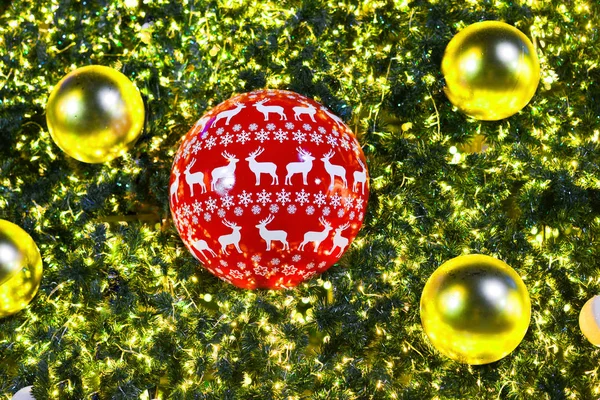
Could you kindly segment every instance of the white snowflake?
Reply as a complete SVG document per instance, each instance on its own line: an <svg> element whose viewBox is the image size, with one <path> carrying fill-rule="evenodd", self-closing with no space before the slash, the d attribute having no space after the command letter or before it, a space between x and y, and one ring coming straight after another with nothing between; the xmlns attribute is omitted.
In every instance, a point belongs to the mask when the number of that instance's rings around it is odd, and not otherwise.
<svg viewBox="0 0 600 400"><path fill-rule="evenodd" d="M279 265L281 261L277 258L275 258L271 260L271 264L274 265Z"/></svg>
<svg viewBox="0 0 600 400"><path fill-rule="evenodd" d="M329 207L325 207L324 209L323 207L322 213L324 216L328 216L329 215L331 211Z"/></svg>
<svg viewBox="0 0 600 400"><path fill-rule="evenodd" d="M299 131L295 131L297 132L293 132L293 140L296 141L300 144L307 141L306 138L306 133Z"/></svg>
<svg viewBox="0 0 600 400"><path fill-rule="evenodd" d="M220 218L224 218L226 214L226 213L223 209L219 209L217 213Z"/></svg>
<svg viewBox="0 0 600 400"><path fill-rule="evenodd" d="M287 207L287 210L289 214L293 214L297 211L297 207L295 205L291 204Z"/></svg>
<svg viewBox="0 0 600 400"><path fill-rule="evenodd" d="M312 262L311 262L307 264L306 267L309 270L314 268L315 266L316 265Z"/></svg>
<svg viewBox="0 0 600 400"><path fill-rule="evenodd" d="M252 193L247 193L244 189L242 193L242 194L237 195L239 200L239 203L245 205L243 206L248 206L248 204L252 203Z"/></svg>
<svg viewBox="0 0 600 400"><path fill-rule="evenodd" d="M216 199L210 198L206 201L206 207L208 211L213 212L218 208L216 204L217 203Z"/></svg>
<svg viewBox="0 0 600 400"><path fill-rule="evenodd" d="M342 208L340 208L337 213L338 217L341 217L339 218L343 217L343 216L345 212L346 211Z"/></svg>
<svg viewBox="0 0 600 400"><path fill-rule="evenodd" d="M358 211L360 211L363 207L363 205L364 199L360 198L357 198L356 201L356 206L355 206Z"/></svg>
<svg viewBox="0 0 600 400"><path fill-rule="evenodd" d="M219 262L222 266L226 267L228 266L228 262L224 260L220 260Z"/></svg>
<svg viewBox="0 0 600 400"><path fill-rule="evenodd" d="M259 265L254 268L254 271L256 275L264 276L268 273L268 269L265 267Z"/></svg>
<svg viewBox="0 0 600 400"><path fill-rule="evenodd" d="M269 123L268 125L267 123L267 127L266 125L267 130L272 131L276 128L275 124L271 123Z"/></svg>
<svg viewBox="0 0 600 400"><path fill-rule="evenodd" d="M200 142L198 142L193 145L192 152L193 154L197 154L201 149L202 147Z"/></svg>
<svg viewBox="0 0 600 400"><path fill-rule="evenodd" d="M296 256L295 254L292 258L292 261L297 262L299 262L300 261L302 257L301 256L297 254Z"/></svg>
<svg viewBox="0 0 600 400"><path fill-rule="evenodd" d="M217 135L221 135L224 131L224 129L225 128L221 127L217 129L216 132Z"/></svg>
<svg viewBox="0 0 600 400"><path fill-rule="evenodd" d="M325 134L326 133L326 129L324 127L320 126L319 125L318 130L321 134Z"/></svg>
<svg viewBox="0 0 600 400"><path fill-rule="evenodd" d="M256 131L258 129L258 125L255 123L251 123L253 124L250 124L248 129L251 131Z"/></svg>
<svg viewBox="0 0 600 400"><path fill-rule="evenodd" d="M208 213L204 213L204 217L203 215L204 220L208 222L209 220L210 222L212 218L210 213L206 212Z"/></svg>
<svg viewBox="0 0 600 400"><path fill-rule="evenodd" d="M182 209L182 213L184 217L187 217L192 215L192 211L190 205L186 204L184 204L181 209Z"/></svg>
<svg viewBox="0 0 600 400"><path fill-rule="evenodd" d="M324 142L323 141L322 136L319 134L314 132L310 134L310 138L311 142L316 143L314 144L319 145Z"/></svg>
<svg viewBox="0 0 600 400"><path fill-rule="evenodd" d="M337 137L341 136L340 135L340 133L334 128L332 131L333 135Z"/></svg>
<svg viewBox="0 0 600 400"><path fill-rule="evenodd" d="M356 215L354 211L351 211L349 215L349 219L351 219L351 220L355 218L355 214Z"/></svg>
<svg viewBox="0 0 600 400"><path fill-rule="evenodd" d="M206 140L205 144L205 148L209 149L209 150L216 145L216 138L214 137L210 137Z"/></svg>
<svg viewBox="0 0 600 400"><path fill-rule="evenodd" d="M291 265L286 265L281 272L287 276L292 275L296 273L297 269L295 266Z"/></svg>
<svg viewBox="0 0 600 400"><path fill-rule="evenodd" d="M240 271L236 270L231 270L230 273L231 276L236 279L242 279L244 276Z"/></svg>
<svg viewBox="0 0 600 400"><path fill-rule="evenodd" d="M244 270L246 268L246 264L243 262L238 262L237 265L237 267L241 269L242 270Z"/></svg>
<svg viewBox="0 0 600 400"><path fill-rule="evenodd" d="M257 140L261 142L262 143L265 141L269 140L269 132L264 131L264 129L261 129L261 130L255 133L255 140Z"/></svg>
<svg viewBox="0 0 600 400"><path fill-rule="evenodd" d="M330 197L330 205L334 208L336 208L341 205L341 199L343 198L336 193L334 195Z"/></svg>
<svg viewBox="0 0 600 400"><path fill-rule="evenodd" d="M337 147L338 145L338 139L334 137L331 135L327 135L326 140L327 138L327 144L331 145L333 147Z"/></svg>
<svg viewBox="0 0 600 400"><path fill-rule="evenodd" d="M341 147L345 149L345 150L349 150L350 148L350 143L344 138L342 139L341 140Z"/></svg>
<svg viewBox="0 0 600 400"><path fill-rule="evenodd" d="M302 206L306 203L310 202L309 201L309 193L305 192L305 191L303 188L301 192L296 192L296 202L297 202Z"/></svg>
<svg viewBox="0 0 600 400"><path fill-rule="evenodd" d="M308 206L306 209L306 214L309 215L313 215L315 211L315 208L312 206Z"/></svg>
<svg viewBox="0 0 600 400"><path fill-rule="evenodd" d="M261 207L257 205L254 205L251 210L253 214L258 215L261 211Z"/></svg>
<svg viewBox="0 0 600 400"><path fill-rule="evenodd" d="M288 132L280 129L274 133L274 140L277 140L281 142L279 143L284 143L282 142L288 139L287 134L288 136Z"/></svg>
<svg viewBox="0 0 600 400"><path fill-rule="evenodd" d="M311 125L307 123L306 123L303 125L303 129L308 132L309 131L313 130L312 129Z"/></svg>
<svg viewBox="0 0 600 400"><path fill-rule="evenodd" d="M247 271L243 274L247 277L250 277L252 274L252 272L248 270L249 271Z"/></svg>
<svg viewBox="0 0 600 400"><path fill-rule="evenodd" d="M240 143L244 144L248 141L250 141L250 133L244 130L236 135L236 143Z"/></svg>
<svg viewBox="0 0 600 400"><path fill-rule="evenodd" d="M323 262L319 263L318 268L324 268L327 264L327 262L325 261L321 261Z"/></svg>
<svg viewBox="0 0 600 400"><path fill-rule="evenodd" d="M233 137L230 133L226 133L225 135L221 137L221 139L220 144L226 147L230 144L233 143Z"/></svg>
<svg viewBox="0 0 600 400"><path fill-rule="evenodd" d="M352 208L354 200L354 198L350 196L348 196L343 198L344 206L347 209Z"/></svg>
<svg viewBox="0 0 600 400"><path fill-rule="evenodd" d="M276 193L277 199L276 201L284 205L289 202L291 202L290 198L291 192L288 192L284 189L280 190L282 191Z"/></svg>
<svg viewBox="0 0 600 400"><path fill-rule="evenodd" d="M290 122L288 122L285 124L285 128L289 130L295 129L294 128L294 124Z"/></svg>
<svg viewBox="0 0 600 400"><path fill-rule="evenodd" d="M256 254L252 256L251 259L253 262L257 263L261 261L261 256L257 254Z"/></svg>
<svg viewBox="0 0 600 400"><path fill-rule="evenodd" d="M202 208L202 202L195 200L192 206L194 214L199 215L203 209Z"/></svg>
<svg viewBox="0 0 600 400"><path fill-rule="evenodd" d="M235 207L234 212L235 215L239 217L240 216L243 214L243 210L242 208L238 206L239 207Z"/></svg>
<svg viewBox="0 0 600 400"><path fill-rule="evenodd" d="M192 223L195 225L197 225L199 222L198 218L195 214L192 218Z"/></svg>
<svg viewBox="0 0 600 400"><path fill-rule="evenodd" d="M316 272L314 271L305 271L301 273L301 274L304 279L308 279L316 274Z"/></svg>
<svg viewBox="0 0 600 400"><path fill-rule="evenodd" d="M315 194L314 195L315 199L314 200L314 204L320 207L321 206L326 204L326 195L321 192L323 191L319 191L319 193Z"/></svg>
<svg viewBox="0 0 600 400"><path fill-rule="evenodd" d="M266 192L266 191L264 188L261 192L257 194L258 196L257 202L262 204L264 206L268 203L272 202L271 201L271 193Z"/></svg>
<svg viewBox="0 0 600 400"><path fill-rule="evenodd" d="M279 210L279 206L276 204L271 204L269 207L269 211L272 213L277 213Z"/></svg>
<svg viewBox="0 0 600 400"><path fill-rule="evenodd" d="M230 207L234 206L233 196L231 196L226 194L221 197L221 205L229 210L230 208Z"/></svg>
<svg viewBox="0 0 600 400"><path fill-rule="evenodd" d="M358 219L361 220L363 220L364 214L362 211L359 215Z"/></svg>
<svg viewBox="0 0 600 400"><path fill-rule="evenodd" d="M239 124L237 124L233 126L232 130L235 132L239 132L242 128L243 127Z"/></svg>

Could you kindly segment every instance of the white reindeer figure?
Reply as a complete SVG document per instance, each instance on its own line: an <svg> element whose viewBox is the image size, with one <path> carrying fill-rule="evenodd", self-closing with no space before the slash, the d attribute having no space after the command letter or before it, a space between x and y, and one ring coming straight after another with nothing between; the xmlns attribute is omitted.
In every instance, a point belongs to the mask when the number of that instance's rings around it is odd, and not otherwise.
<svg viewBox="0 0 600 400"><path fill-rule="evenodd" d="M269 99L264 99L257 102L253 105L259 112L263 113L264 117L264 121L269 121L269 113L275 113L279 115L281 120L287 120L283 107L279 106L263 106Z"/></svg>
<svg viewBox="0 0 600 400"><path fill-rule="evenodd" d="M232 155L225 151L221 155L229 162L226 166L218 167L213 170L211 174L211 190L215 191L215 187L218 180L224 178L234 178L234 173L236 168L236 164L239 160Z"/></svg>
<svg viewBox="0 0 600 400"><path fill-rule="evenodd" d="M288 163L286 167L287 173L285 180L285 185L292 185L291 180L292 176L298 173L301 173L303 177L303 184L307 186L307 177L313 166L313 162L315 159L311 153L298 147L297 150L300 157L303 160L299 162L294 162Z"/></svg>
<svg viewBox="0 0 600 400"><path fill-rule="evenodd" d="M173 195L178 203L178 197L179 179L181 174L177 168L176 167L173 171L174 176L175 174L175 179L171 185L170 188L170 198L172 203L174 203L173 200Z"/></svg>
<svg viewBox="0 0 600 400"><path fill-rule="evenodd" d="M256 180L256 186L260 185L260 175L263 173L269 174L272 178L272 182L271 185L279 184L278 177L276 173L277 165L272 162L258 162L254 159L265 151L260 146L257 150L249 154L250 155L244 159L249 162L249 167L251 171L255 174Z"/></svg>
<svg viewBox="0 0 600 400"><path fill-rule="evenodd" d="M229 222L228 220L224 219L223 224L233 230L232 233L220 236L217 241L221 244L221 251L227 255L229 254L227 251L227 246L233 244L238 252L238 254L242 252L239 246L239 244L241 237L240 231L241 227L234 223Z"/></svg>
<svg viewBox="0 0 600 400"><path fill-rule="evenodd" d="M322 241L328 237L329 233L332 229L331 225L322 217L319 220L324 227L324 231L310 231L305 233L303 242L299 245L298 250L304 250L304 246L309 242L313 242L315 246L313 251L317 252L320 245Z"/></svg>
<svg viewBox="0 0 600 400"><path fill-rule="evenodd" d="M313 105L306 103L302 103L306 105L303 107L301 106L293 107L294 115L295 120L299 121L301 120L300 116L303 114L307 114L311 118L312 122L316 122L314 116L317 110L316 109Z"/></svg>
<svg viewBox="0 0 600 400"><path fill-rule="evenodd" d="M332 119L339 125L343 127L345 126L344 122L341 118L334 114L329 111L326 107L322 106L320 108L321 112L322 111Z"/></svg>
<svg viewBox="0 0 600 400"><path fill-rule="evenodd" d="M241 110L241 109L246 107L245 105L237 102L234 102L234 103L236 107L235 108L223 111L218 114L210 127L214 127L219 120L225 118L226 118L226 120L225 125L229 125L229 123L232 117L238 114Z"/></svg>
<svg viewBox="0 0 600 400"><path fill-rule="evenodd" d="M329 160L333 157L334 153L332 149L329 152L325 154L321 160L324 164L324 166L329 175L331 180L330 189L333 188L335 181L335 177L338 176L342 179L344 189L347 188L346 171L344 167L340 165L331 164Z"/></svg>
<svg viewBox="0 0 600 400"><path fill-rule="evenodd" d="M193 159L185 168L184 173L186 182L190 188L191 196L194 196L194 190L193 186L198 183L202 188L202 193L206 193L206 186L204 180L204 176L203 172L199 172L191 173L190 171L191 167L195 164L196 160L197 159Z"/></svg>
<svg viewBox="0 0 600 400"><path fill-rule="evenodd" d="M194 126L194 129L196 129L201 133L203 133L205 129L206 125L210 119L210 116L206 116L198 120Z"/></svg>
<svg viewBox="0 0 600 400"><path fill-rule="evenodd" d="M271 213L266 219L260 221L256 227L259 228L259 234L265 241L267 245L267 251L270 250L272 241L280 241L283 245L283 250L288 249L289 251L289 245L287 241L287 232L280 230L267 230L266 225L273 221L274 217Z"/></svg>
<svg viewBox="0 0 600 400"><path fill-rule="evenodd" d="M208 258L204 253L205 250L209 252L213 257L217 256L217 255L208 245L206 241L202 240L197 240L192 244L193 248L201 253L203 257Z"/></svg>
<svg viewBox="0 0 600 400"><path fill-rule="evenodd" d="M333 240L334 245L329 254L333 253L334 249L339 248L340 248L340 250L336 257L340 257L343 253L349 242L349 239L342 236L341 237L341 232L348 228L350 226L350 222L345 224L335 229L335 232Z"/></svg>
<svg viewBox="0 0 600 400"><path fill-rule="evenodd" d="M358 185L359 183L363 186L362 187L361 193L364 194L364 190L367 177L366 176L366 168L362 161L358 158L357 159L362 168L362 171L355 171L353 174L354 181L353 186L353 191L358 191Z"/></svg>

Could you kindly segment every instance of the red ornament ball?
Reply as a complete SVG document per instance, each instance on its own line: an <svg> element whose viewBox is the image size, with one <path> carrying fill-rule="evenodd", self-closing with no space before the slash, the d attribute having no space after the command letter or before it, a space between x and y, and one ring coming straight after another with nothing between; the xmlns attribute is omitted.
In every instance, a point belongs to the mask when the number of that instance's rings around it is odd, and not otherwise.
<svg viewBox="0 0 600 400"><path fill-rule="evenodd" d="M275 289L295 286L316 274L325 271L338 260L356 236L363 221L369 192L366 162L361 147L351 131L341 119L316 102L293 92L278 90L261 90L235 96L215 107L200 119L185 136L175 156L170 181L170 208L178 231L187 248L211 273L241 288L264 288Z"/></svg>

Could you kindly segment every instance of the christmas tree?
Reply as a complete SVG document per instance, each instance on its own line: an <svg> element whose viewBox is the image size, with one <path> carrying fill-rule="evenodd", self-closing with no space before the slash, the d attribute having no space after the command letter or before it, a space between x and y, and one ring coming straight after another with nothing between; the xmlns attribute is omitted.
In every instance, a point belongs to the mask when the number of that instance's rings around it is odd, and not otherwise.
<svg viewBox="0 0 600 400"><path fill-rule="evenodd" d="M560 3L537 1L395 1L331 2L310 0L300 2L100 0L51 2L16 1L0 5L0 217L27 230L40 248L45 268L39 292L25 310L0 320L0 397L8 399L21 387L32 385L36 399L494 399L507 398L590 399L600 397L599 352L580 332L577 318L584 303L599 292L600 176L598 145L600 134L599 4L582 0ZM335 266L293 289L247 291L222 281L206 271L185 248L173 224L169 208L169 175L181 138L203 114L232 95L264 88L292 90L324 104L351 127L367 156L371 190L365 222L359 236ZM444 357L430 344L420 324L419 299L428 277L446 260L469 253L492 255L513 267L523 279L531 297L532 317L526 336L513 353L491 365L469 366ZM540 60L541 80L534 98L522 111L502 121L480 121L465 116L446 98L440 64L449 40L461 29L481 20L501 20L518 28L532 40ZM103 164L86 164L70 158L55 145L46 126L45 106L52 88L69 71L90 64L106 65L123 73L137 85L144 99L146 119L141 138L125 156Z"/></svg>

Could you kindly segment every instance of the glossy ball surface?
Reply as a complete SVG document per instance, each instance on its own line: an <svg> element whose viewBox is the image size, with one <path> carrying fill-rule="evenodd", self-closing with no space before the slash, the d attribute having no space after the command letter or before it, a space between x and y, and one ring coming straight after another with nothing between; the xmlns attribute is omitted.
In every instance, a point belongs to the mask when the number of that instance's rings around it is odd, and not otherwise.
<svg viewBox="0 0 600 400"><path fill-rule="evenodd" d="M364 218L369 189L366 163L361 147L351 131L341 119L316 102L293 92L278 90L263 90L238 95L220 104L205 114L185 136L175 156L170 183L170 208L178 231L187 248L211 273L241 288L290 288L327 269L339 259L357 234Z"/></svg>
<svg viewBox="0 0 600 400"><path fill-rule="evenodd" d="M442 70L446 83L445 92L450 101L465 114L480 120L500 120L511 116L526 106L535 94L540 78L540 69L539 62L535 49L527 36L513 26L497 21L485 21L472 24L455 35L446 48L442 63Z"/></svg>
<svg viewBox="0 0 600 400"><path fill-rule="evenodd" d="M42 260L37 246L29 234L15 224L4 220L0 220L0 318L19 312L28 305L37 292L42 276Z"/></svg>
<svg viewBox="0 0 600 400"><path fill-rule="evenodd" d="M109 161L126 153L142 131L145 115L143 100L137 88L127 77L112 68L94 65L79 68L66 75L54 88L48 100L46 108L46 118L49 131L55 143L66 153L77 160L88 163L100 163Z"/></svg>
<svg viewBox="0 0 600 400"><path fill-rule="evenodd" d="M500 260L484 255L465 255L450 260L441 265L429 278L423 290L420 303L421 320L423 328L434 347L443 354L459 362L470 364L486 364L499 360L513 351L523 339L529 326L531 311L531 305L528 291L519 275L509 266Z"/></svg>
<svg viewBox="0 0 600 400"><path fill-rule="evenodd" d="M600 296L594 296L585 303L581 310L579 317L579 325L583 334L588 340L592 344L596 346L600 346Z"/></svg>

